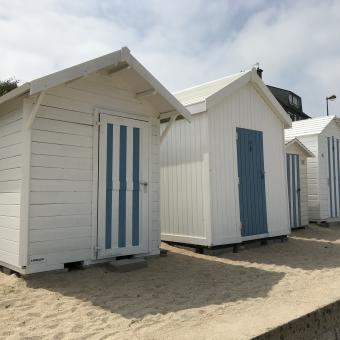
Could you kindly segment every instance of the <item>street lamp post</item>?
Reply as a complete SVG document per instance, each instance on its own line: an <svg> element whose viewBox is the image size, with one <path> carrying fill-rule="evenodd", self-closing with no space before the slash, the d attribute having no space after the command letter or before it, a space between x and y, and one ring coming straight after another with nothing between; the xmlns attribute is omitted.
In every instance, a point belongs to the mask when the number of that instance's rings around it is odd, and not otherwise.
<svg viewBox="0 0 340 340"><path fill-rule="evenodd" d="M328 97L326 97L327 114L327 116L329 116L329 112L328 103L329 100L334 101L336 99L336 95L332 95Z"/></svg>

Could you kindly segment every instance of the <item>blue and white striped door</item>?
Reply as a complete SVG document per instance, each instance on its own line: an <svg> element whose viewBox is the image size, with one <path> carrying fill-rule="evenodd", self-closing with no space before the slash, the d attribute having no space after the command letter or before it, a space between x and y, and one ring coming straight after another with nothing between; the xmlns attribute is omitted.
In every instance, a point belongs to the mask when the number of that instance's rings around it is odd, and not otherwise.
<svg viewBox="0 0 340 340"><path fill-rule="evenodd" d="M265 175L264 166L263 143L263 133L259 131L241 128L237 128L237 151L239 186L239 203L240 207L241 235L244 237L264 234L268 233L267 224L266 195L265 188Z"/></svg>
<svg viewBox="0 0 340 340"><path fill-rule="evenodd" d="M288 192L289 202L290 220L290 224L291 228L296 228L301 226L301 214L300 191L301 193L300 184L300 180L299 159L299 155L295 154L287 154L287 174Z"/></svg>
<svg viewBox="0 0 340 340"><path fill-rule="evenodd" d="M336 218L340 217L340 167L339 165L340 157L339 140L333 136L327 138L328 170L329 202L329 218Z"/></svg>
<svg viewBox="0 0 340 340"><path fill-rule="evenodd" d="M146 135L148 130L146 122L118 117L101 114L100 119L99 148L99 175L98 206L98 258L138 254L147 251L148 235L147 229L148 221L148 200L147 173L148 169L147 158Z"/></svg>

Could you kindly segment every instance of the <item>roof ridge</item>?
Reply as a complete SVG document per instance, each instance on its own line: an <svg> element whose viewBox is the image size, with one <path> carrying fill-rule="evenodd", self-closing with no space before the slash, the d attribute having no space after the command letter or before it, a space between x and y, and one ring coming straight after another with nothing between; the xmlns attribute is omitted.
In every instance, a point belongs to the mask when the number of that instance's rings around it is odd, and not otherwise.
<svg viewBox="0 0 340 340"><path fill-rule="evenodd" d="M194 86L182 89L183 90L174 91L173 94L175 95L191 90L198 88L202 86L210 85L216 82L230 78L239 75L244 74L252 70L246 70L248 71L243 71L229 75L218 78L210 81L204 82Z"/></svg>
<svg viewBox="0 0 340 340"><path fill-rule="evenodd" d="M308 122L308 123L313 120L331 120L337 117L335 116L337 115L328 115L330 116L326 116L310 117L310 118L297 121L293 121L293 125L300 124Z"/></svg>
<svg viewBox="0 0 340 340"><path fill-rule="evenodd" d="M332 121L336 121L338 119L335 114L330 116L320 116L307 119L298 121L294 121L291 128L285 129L285 136L289 138L303 136L307 135L320 134Z"/></svg>

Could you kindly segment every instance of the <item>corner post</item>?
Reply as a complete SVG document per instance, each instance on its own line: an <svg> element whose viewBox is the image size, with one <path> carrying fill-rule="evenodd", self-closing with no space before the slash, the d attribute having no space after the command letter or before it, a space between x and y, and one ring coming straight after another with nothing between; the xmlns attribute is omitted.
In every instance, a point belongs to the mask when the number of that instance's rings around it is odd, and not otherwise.
<svg viewBox="0 0 340 340"><path fill-rule="evenodd" d="M31 179L31 155L32 133L32 126L36 115L44 97L45 92L41 92L36 102L28 98L23 100L23 117L22 130L23 136L22 140L23 144L21 158L22 156L22 174L20 206L20 223L19 252L19 265L25 268L28 264L29 229L30 225L29 221L30 217L30 201Z"/></svg>

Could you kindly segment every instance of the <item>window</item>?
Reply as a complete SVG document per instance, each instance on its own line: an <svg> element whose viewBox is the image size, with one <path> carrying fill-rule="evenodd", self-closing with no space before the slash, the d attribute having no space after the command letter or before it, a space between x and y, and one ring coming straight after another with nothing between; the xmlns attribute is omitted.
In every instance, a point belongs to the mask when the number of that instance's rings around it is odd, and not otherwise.
<svg viewBox="0 0 340 340"><path fill-rule="evenodd" d="M299 97L292 94L289 94L289 103L297 108L300 108L301 106L301 99Z"/></svg>
<svg viewBox="0 0 340 340"><path fill-rule="evenodd" d="M293 99L291 98L293 98L292 94L289 94L289 103L292 104L293 104Z"/></svg>

